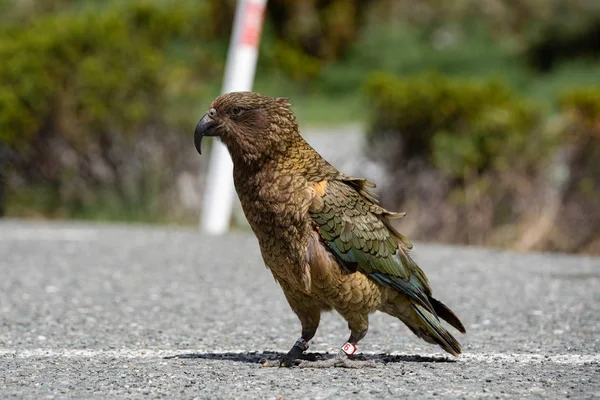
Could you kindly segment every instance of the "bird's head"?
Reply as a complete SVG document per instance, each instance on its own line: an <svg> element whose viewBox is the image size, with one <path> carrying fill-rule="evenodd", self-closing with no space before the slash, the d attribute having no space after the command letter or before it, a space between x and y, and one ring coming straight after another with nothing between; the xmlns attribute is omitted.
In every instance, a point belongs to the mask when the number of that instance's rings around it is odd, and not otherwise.
<svg viewBox="0 0 600 400"><path fill-rule="evenodd" d="M201 153L201 141L204 136L217 136L224 142L233 158L240 157L246 161L251 162L276 151L285 149L287 145L298 137L298 132L294 115L290 108L290 102L283 98L275 98L252 92L232 92L220 96L215 99L207 113L202 117L195 128L194 141L197 151Z"/></svg>

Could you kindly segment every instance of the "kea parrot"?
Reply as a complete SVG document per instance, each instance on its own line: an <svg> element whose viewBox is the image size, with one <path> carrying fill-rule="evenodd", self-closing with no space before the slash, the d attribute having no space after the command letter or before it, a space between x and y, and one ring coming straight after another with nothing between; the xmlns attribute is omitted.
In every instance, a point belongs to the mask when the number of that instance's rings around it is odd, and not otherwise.
<svg viewBox="0 0 600 400"><path fill-rule="evenodd" d="M289 305L301 322L301 336L288 353L275 360L263 360L264 366L292 366L309 361L300 361L319 325L321 312L335 310L347 321L351 336L333 359L313 361L314 365L352 367L361 362L350 358L356 351L357 343L367 334L369 314L378 310L400 319L415 335L455 356L461 354L461 345L441 323L440 318L462 333L466 331L458 317L446 305L434 298L426 275L410 256L411 242L392 226L391 219L405 215L384 209L369 189L376 186L366 179L348 176L340 172L324 159L302 138L289 101L284 98L275 98L252 92L232 92L217 97L195 128L194 141L197 152L201 152L201 141L204 136L216 136L225 144L233 161L234 184L246 217L258 240L264 262L282 289Z"/></svg>

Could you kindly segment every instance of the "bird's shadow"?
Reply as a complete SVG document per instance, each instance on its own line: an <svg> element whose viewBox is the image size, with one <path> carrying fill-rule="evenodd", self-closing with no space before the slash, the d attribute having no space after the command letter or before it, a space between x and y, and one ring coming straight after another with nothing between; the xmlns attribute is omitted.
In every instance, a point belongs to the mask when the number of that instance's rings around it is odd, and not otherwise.
<svg viewBox="0 0 600 400"><path fill-rule="evenodd" d="M197 359L212 360L229 361L247 363L259 363L263 360L276 360L286 353L270 351L263 352L254 352L236 353L232 352L214 353L190 353L173 355L164 357L166 359ZM428 363L453 363L457 361L448 357L425 356L415 355L395 355L383 353L379 354L359 354L352 356L353 360L367 361L371 360L377 362L386 363L403 363L407 362ZM305 353L302 357L303 360L314 361L332 359L336 355L325 351L325 353Z"/></svg>

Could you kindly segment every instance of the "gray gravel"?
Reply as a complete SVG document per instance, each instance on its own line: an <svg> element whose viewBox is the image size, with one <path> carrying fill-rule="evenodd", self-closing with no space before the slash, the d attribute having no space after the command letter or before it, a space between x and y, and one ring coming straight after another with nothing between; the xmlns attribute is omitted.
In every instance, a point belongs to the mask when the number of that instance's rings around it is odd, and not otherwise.
<svg viewBox="0 0 600 400"><path fill-rule="evenodd" d="M376 398L388 397L445 398L599 398L600 392L600 258L547 254L518 254L485 249L417 244L415 254L431 280L435 294L460 315L469 332L461 338L466 353L456 361L413 336L399 321L383 314L372 315L370 332L358 348L363 357L381 362L377 368L361 370L262 369L257 360L286 351L299 335L299 324L269 272L263 267L255 238L243 233L222 237L206 237L193 230L135 226L41 223L6 221L0 223L0 398L133 398L146 397L221 398ZM310 350L326 357L344 342L348 334L344 321L334 313L325 315ZM165 359L178 354L190 358Z"/></svg>

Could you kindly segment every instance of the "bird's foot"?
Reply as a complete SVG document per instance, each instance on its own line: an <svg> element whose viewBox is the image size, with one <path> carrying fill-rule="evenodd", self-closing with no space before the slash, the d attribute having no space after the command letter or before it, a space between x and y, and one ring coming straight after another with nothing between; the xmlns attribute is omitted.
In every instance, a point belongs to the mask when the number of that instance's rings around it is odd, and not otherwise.
<svg viewBox="0 0 600 400"><path fill-rule="evenodd" d="M288 354L286 354L275 360L269 360L265 359L259 360L263 367L291 367L295 365L299 364L300 360L292 357Z"/></svg>
<svg viewBox="0 0 600 400"><path fill-rule="evenodd" d="M355 369L360 368L375 368L378 364L372 360L361 361L363 360L351 360L349 357L353 355L356 351L356 346L348 341L340 350L335 357L332 359L316 361L304 361L299 363L299 368L330 368L334 367L345 368L351 368Z"/></svg>
<svg viewBox="0 0 600 400"><path fill-rule="evenodd" d="M304 354L304 353L308 348L308 342L301 337L297 341L289 352L275 360L260 359L260 362L263 367L292 367L300 364L301 360L314 360L316 359L314 355Z"/></svg>
<svg viewBox="0 0 600 400"><path fill-rule="evenodd" d="M283 355L278 358L273 360L262 359L258 362L264 367L291 367L300 365L303 362L316 362L320 359L319 355L314 353L308 354L301 354L296 357L293 356L288 353L288 354Z"/></svg>
<svg viewBox="0 0 600 400"><path fill-rule="evenodd" d="M331 359L315 361L302 361L297 365L301 368L350 368L354 369L369 368L376 368L378 363L372 360L351 360L348 355L342 350L335 356L337 357Z"/></svg>
<svg viewBox="0 0 600 400"><path fill-rule="evenodd" d="M347 342L340 350L335 357L331 359L323 360L316 353L303 353L308 347L306 342L300 339L288 353L281 356L278 359L272 360L263 359L259 361L263 367L291 367L298 366L301 368L330 368L334 367L343 368L373 368L377 367L377 362L373 360L352 360L348 358L356 352L356 345Z"/></svg>

